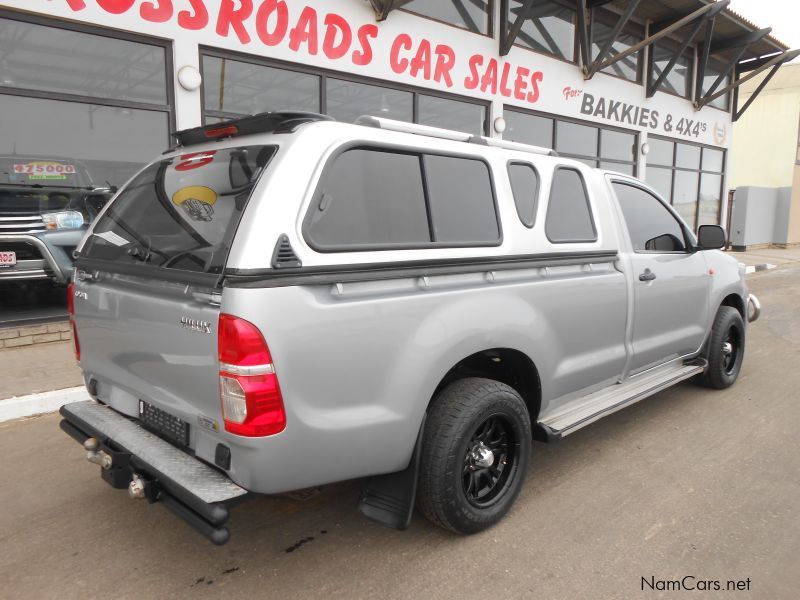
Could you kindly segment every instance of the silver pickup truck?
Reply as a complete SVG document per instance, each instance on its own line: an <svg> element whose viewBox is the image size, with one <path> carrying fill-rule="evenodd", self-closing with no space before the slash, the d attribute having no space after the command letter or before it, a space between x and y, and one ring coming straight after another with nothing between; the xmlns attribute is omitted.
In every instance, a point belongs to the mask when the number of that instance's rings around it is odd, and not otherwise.
<svg viewBox="0 0 800 600"><path fill-rule="evenodd" d="M138 498L162 502L215 544L227 542L229 509L248 494L275 494L356 478L364 480L359 509L367 516L399 529L407 528L415 505L434 523L461 534L480 531L500 520L513 504L527 471L532 439L549 443L689 377L718 390L734 384L743 362L746 323L759 317L758 300L749 295L738 262L718 250L725 243L722 228L703 225L696 238L665 200L636 178L591 168L545 149L368 116L351 125L308 113L267 113L177 133L178 145L144 168L104 209L80 245L69 303L77 354L92 400L63 406L61 428L82 444L106 481Z"/></svg>

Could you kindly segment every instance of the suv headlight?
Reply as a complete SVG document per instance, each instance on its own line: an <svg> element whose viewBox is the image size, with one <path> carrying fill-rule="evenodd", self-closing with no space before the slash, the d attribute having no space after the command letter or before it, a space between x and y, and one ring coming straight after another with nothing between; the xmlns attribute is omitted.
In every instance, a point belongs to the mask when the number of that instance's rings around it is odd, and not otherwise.
<svg viewBox="0 0 800 600"><path fill-rule="evenodd" d="M77 211L68 210L59 212L43 214L42 217L47 229L52 230L77 229L84 225L84 219L81 213Z"/></svg>

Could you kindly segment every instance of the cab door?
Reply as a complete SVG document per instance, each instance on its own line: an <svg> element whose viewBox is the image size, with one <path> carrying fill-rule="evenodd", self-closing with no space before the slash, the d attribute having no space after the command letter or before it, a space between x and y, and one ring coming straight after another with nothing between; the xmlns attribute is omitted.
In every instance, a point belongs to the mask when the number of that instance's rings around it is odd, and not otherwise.
<svg viewBox="0 0 800 600"><path fill-rule="evenodd" d="M683 225L659 198L645 188L632 182L616 180L612 184L630 240L627 256L633 290L633 308L631 338L632 353L627 371L632 374L682 356L696 352L702 343L707 329L709 314L708 298L710 277L703 253L694 251L689 243Z"/></svg>

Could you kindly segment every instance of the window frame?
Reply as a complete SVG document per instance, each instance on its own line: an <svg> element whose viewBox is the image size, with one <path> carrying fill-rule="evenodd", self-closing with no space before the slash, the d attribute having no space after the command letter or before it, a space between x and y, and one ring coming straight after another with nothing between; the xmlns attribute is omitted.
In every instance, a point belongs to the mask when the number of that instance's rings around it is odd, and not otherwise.
<svg viewBox="0 0 800 600"><path fill-rule="evenodd" d="M542 184L541 175L536 167L532 163L517 159L512 159L506 162L506 170L509 180L509 184L514 202L517 215L521 223L528 229L533 229L537 222L540 201L540 195ZM521 166L528 167L532 170L536 177L536 186L534 191L533 216L532 222L529 224L525 222L520 214L519 205L511 181L510 168L513 166Z"/></svg>
<svg viewBox="0 0 800 600"><path fill-rule="evenodd" d="M233 119L248 115L232 112L208 110L205 103L205 75L203 67L203 56L249 63L256 66L261 66L317 76L319 80L319 105L321 114L327 114L326 79L330 78L352 83L360 83L405 92L412 94L412 123L419 124L419 96L423 95L480 106L484 109L484 121L481 128L481 135L490 135L491 101L449 93L417 86L399 84L383 79L358 75L326 68L308 66L296 63L230 50L203 45L198 47L198 57L202 81L200 90L201 102L201 118L204 123L206 118Z"/></svg>
<svg viewBox="0 0 800 600"><path fill-rule="evenodd" d="M620 184L637 189L652 196L667 212L675 221L682 233L685 249L681 251L637 250L635 249L629 226L620 202L615 190L614 192L615 204L625 226L625 234L627 235L631 251L636 254L661 254L678 255L693 254L695 251L694 236L689 230L673 206L660 196L657 191L648 187L637 180L633 181L612 176L610 180L612 191L614 188L614 184Z"/></svg>
<svg viewBox="0 0 800 600"><path fill-rule="evenodd" d="M660 92L692 101L697 71L696 58L696 45L690 45L681 55L689 61L689 67L690 71L687 80L687 88L685 95L673 92L666 88L663 81L655 93ZM671 37L666 37L652 44L648 47L647 70L646 85L650 86L659 78L655 73L655 52L656 46L662 46L669 50L674 54L680 47L680 43ZM674 71L676 64L672 70Z"/></svg>
<svg viewBox="0 0 800 600"><path fill-rule="evenodd" d="M361 139L349 141L339 146L324 158L325 163L308 197L304 202L305 213L302 219L301 231L304 242L315 252L323 254L332 254L350 252L373 252L446 248L477 248L500 247L504 242L504 233L495 178L491 163L484 157L475 154L450 152L411 145L384 143ZM487 168L494 212L497 221L498 239L492 242L461 242L457 243L447 242L371 244L359 245L322 245L313 240L309 230L315 200L339 156L348 151L356 149L403 154L411 154L419 157L428 226L432 238L433 224L429 193L423 157L424 154L453 158L481 161Z"/></svg>
<svg viewBox="0 0 800 600"><path fill-rule="evenodd" d="M15 21L57 29L61 29L84 34L137 43L162 48L165 56L165 88L167 104L161 104L76 94L0 85L0 96L15 96L112 107L151 111L167 114L168 131L166 133L166 147L172 146L172 133L176 130L174 54L172 41L73 21L63 21L43 16L13 11L0 7L0 19Z"/></svg>
<svg viewBox="0 0 800 600"><path fill-rule="evenodd" d="M545 213L545 234L548 241L553 244L596 244L599 240L599 236L598 231L588 187L582 170L575 166L563 164L558 164L553 169L551 175L547 206ZM553 240L550 235L547 225L552 204L554 184L556 175L561 170L573 171L577 173L584 191L584 196L594 237L591 239L577 239Z"/></svg>
<svg viewBox="0 0 800 600"><path fill-rule="evenodd" d="M570 4L565 0L552 0L553 2L562 6L562 7L573 11L574 15L572 23L574 31L573 34L573 57L570 59L548 52L543 52L522 44L515 40L513 46L544 56L570 64L574 65L579 63L580 58L579 43L579 36L577 18L577 10L576 6ZM513 22L510 18L508 23L501 27L501 35ZM501 11L500 18L501 22L504 16ZM510 3L509 5L509 16L510 12Z"/></svg>
<svg viewBox="0 0 800 600"><path fill-rule="evenodd" d="M725 188L728 163L728 148L712 146L691 141L650 134L648 140L653 138L658 140L672 143L673 147L671 165L666 165L647 162L647 168L656 168L670 171L670 187L671 193L666 202L670 207L674 207L673 200L676 170L698 173L698 198L696 204L695 223L699 223L700 209L700 201L699 194L703 174L721 175L720 200L717 215L717 223L721 223L722 209L725 198ZM678 143L700 147L699 169L692 169L676 166L678 147ZM703 170L704 154L706 150L722 152L722 167L720 171Z"/></svg>

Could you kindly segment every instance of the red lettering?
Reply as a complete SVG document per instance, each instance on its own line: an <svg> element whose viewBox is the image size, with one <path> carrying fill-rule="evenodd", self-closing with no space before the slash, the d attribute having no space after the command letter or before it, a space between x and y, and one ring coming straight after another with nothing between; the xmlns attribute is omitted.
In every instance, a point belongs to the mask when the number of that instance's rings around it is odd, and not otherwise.
<svg viewBox="0 0 800 600"><path fill-rule="evenodd" d="M178 13L178 24L185 29L196 31L208 25L208 12L205 5L202 0L188 0L192 7L194 14L185 9Z"/></svg>
<svg viewBox="0 0 800 600"><path fill-rule="evenodd" d="M180 11L178 14L178 23L180 27L189 30L201 30L209 23L209 16L206 8L202 0L189 0L193 11L193 13L187 10Z"/></svg>
<svg viewBox="0 0 800 600"><path fill-rule="evenodd" d="M451 76L451 72L455 64L455 52L448 46L440 43L436 48L437 59L434 71L434 80L438 82L444 82L448 88L452 87L453 83Z"/></svg>
<svg viewBox="0 0 800 600"><path fill-rule="evenodd" d="M298 51L302 43L307 43L308 47L308 53L315 56L318 52L317 12L312 8L307 6L303 10L298 20L297 25L289 32L290 40L289 47L294 51Z"/></svg>
<svg viewBox="0 0 800 600"><path fill-rule="evenodd" d="M172 17L174 9L172 2L172 0L156 0L149 2L144 2L140 8L140 15L145 20L153 22L166 22Z"/></svg>
<svg viewBox="0 0 800 600"><path fill-rule="evenodd" d="M532 91L528 93L527 98L528 102L532 103L536 103L539 99L540 95L539 83L542 82L544 76L542 72L538 71L533 73L531 78L532 86Z"/></svg>
<svg viewBox="0 0 800 600"><path fill-rule="evenodd" d="M372 23L359 28L357 35L361 50L354 51L352 58L353 63L357 65L362 66L369 64L372 60L373 56L372 48L369 39L378 37L378 27Z"/></svg>
<svg viewBox="0 0 800 600"><path fill-rule="evenodd" d="M105 11L114 14L121 14L127 12L133 5L136 0L97 0L97 4Z"/></svg>
<svg viewBox="0 0 800 600"><path fill-rule="evenodd" d="M272 0L265 0L258 9L255 22L256 33L261 41L268 46L275 46L282 42L286 35L288 29L289 21L288 9L286 3L282 1ZM270 32L268 23L273 14L277 15L274 29Z"/></svg>
<svg viewBox="0 0 800 600"><path fill-rule="evenodd" d="M406 58L400 58L400 53L401 49L410 49L412 46L412 41L409 35L405 34L400 34L395 38L390 51L390 65L393 71L397 74L401 74L407 70L410 61Z"/></svg>
<svg viewBox="0 0 800 600"><path fill-rule="evenodd" d="M479 80L478 69L483 63L483 56L476 54L471 56L468 62L470 74L465 80L464 85L466 89L473 89L477 88Z"/></svg>
<svg viewBox="0 0 800 600"><path fill-rule="evenodd" d="M500 86L500 94L506 97L511 97L512 91L508 86L508 82L511 65L507 62L503 64L501 81Z"/></svg>
<svg viewBox="0 0 800 600"><path fill-rule="evenodd" d="M338 59L344 56L348 51L352 42L352 32L350 27L346 20L338 15L334 14L327 14L324 21L326 30L323 42L323 51L326 56L331 59ZM337 46L336 39L341 34L341 40Z"/></svg>
<svg viewBox="0 0 800 600"><path fill-rule="evenodd" d="M187 171L199 168L213 162L216 151L208 151L206 152L202 152L186 154L180 156L180 161L175 167L175 171Z"/></svg>
<svg viewBox="0 0 800 600"><path fill-rule="evenodd" d="M223 37L227 37L231 27L241 42L245 44L249 43L251 39L244 25L244 21L252 14L253 7L252 0L240 0L241 5L237 10L234 0L221 0L216 27L217 34Z"/></svg>
<svg viewBox="0 0 800 600"><path fill-rule="evenodd" d="M514 97L519 100L525 100L526 96L525 92L527 88L527 79L530 73L528 69L524 67L517 67L517 74L514 87Z"/></svg>
<svg viewBox="0 0 800 600"><path fill-rule="evenodd" d="M431 46L429 40L423 39L420 44L416 53L410 64L410 73L412 77L417 77L417 76L421 70L425 80L429 80L431 75Z"/></svg>
<svg viewBox="0 0 800 600"><path fill-rule="evenodd" d="M485 72L481 79L481 84L480 88L483 93L490 89L492 94L497 94L497 84L498 64L495 58L489 59L489 61Z"/></svg>
<svg viewBox="0 0 800 600"><path fill-rule="evenodd" d="M78 11L82 10L86 8L86 3L82 0L67 0L67 3L73 11Z"/></svg>

